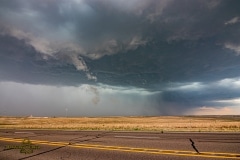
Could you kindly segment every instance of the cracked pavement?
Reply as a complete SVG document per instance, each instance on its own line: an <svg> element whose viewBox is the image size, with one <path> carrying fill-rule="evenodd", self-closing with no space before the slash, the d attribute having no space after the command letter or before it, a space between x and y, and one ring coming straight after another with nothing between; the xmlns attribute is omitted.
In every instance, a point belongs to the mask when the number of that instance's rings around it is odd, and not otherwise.
<svg viewBox="0 0 240 160"><path fill-rule="evenodd" d="M240 133L172 133L150 132L128 132L94 131L76 131L44 130L0 130L0 147L0 160L40 160L44 159L63 160L73 160L118 159L143 159L195 159L219 159L215 157L208 157L210 154L204 157L196 157L195 155L199 154L200 155L206 152L212 152L211 154L230 153L234 154L239 153L240 143ZM22 154L16 149L12 149L8 150L4 149L4 146L9 145L21 145L21 139L25 138L29 138L36 145L40 146L40 149L34 150L32 154ZM232 159L240 159L240 155ZM164 150L160 153L155 153L159 150ZM3 139L9 138L9 142Z"/></svg>

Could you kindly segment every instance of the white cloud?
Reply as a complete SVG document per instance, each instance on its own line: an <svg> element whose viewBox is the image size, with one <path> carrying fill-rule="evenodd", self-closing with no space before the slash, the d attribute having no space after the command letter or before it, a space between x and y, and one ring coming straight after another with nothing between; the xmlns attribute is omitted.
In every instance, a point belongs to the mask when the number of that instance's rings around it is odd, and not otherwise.
<svg viewBox="0 0 240 160"><path fill-rule="evenodd" d="M236 89L240 88L240 78L225 78L227 79L223 79L217 82L216 85L218 85L220 87L224 87L229 88Z"/></svg>
<svg viewBox="0 0 240 160"><path fill-rule="evenodd" d="M226 43L224 44L225 48L235 51L237 55L240 55L240 45L238 45L231 43Z"/></svg>
<svg viewBox="0 0 240 160"><path fill-rule="evenodd" d="M85 62L81 57L74 54L70 55L70 57L72 61L72 62L75 66L77 69L77 70L88 71L88 70L87 66Z"/></svg>
<svg viewBox="0 0 240 160"><path fill-rule="evenodd" d="M133 36L131 40L127 45L126 50L134 50L138 48L139 46L143 46L146 45L147 41L148 40L144 40L139 36L134 36L134 38Z"/></svg>
<svg viewBox="0 0 240 160"><path fill-rule="evenodd" d="M211 89L217 90L215 89L220 89L224 90L224 88L233 90L237 90L240 89L240 77L235 77L237 78L227 78L216 81L209 83L194 82L182 83L170 83L166 89L168 91L207 91L205 92L213 90Z"/></svg>
<svg viewBox="0 0 240 160"><path fill-rule="evenodd" d="M225 25L230 25L240 22L240 18L239 17L235 17L231 19L226 22L225 21Z"/></svg>
<svg viewBox="0 0 240 160"><path fill-rule="evenodd" d="M200 82L191 82L187 83L172 83L171 86L170 86L166 89L171 91L171 90L175 91L174 90L191 91L196 91L200 90L205 89L206 86Z"/></svg>
<svg viewBox="0 0 240 160"><path fill-rule="evenodd" d="M236 105L239 106L240 106L240 98L234 98L236 99L222 100L217 100L212 102L225 103L230 103L236 106Z"/></svg>
<svg viewBox="0 0 240 160"><path fill-rule="evenodd" d="M138 94L143 96L152 95L157 93L161 93L161 91L154 92L146 90L147 89L141 88L127 87L116 86L112 86L104 84L98 83L99 88L101 88L101 90L105 90L103 91L109 94L119 93L120 94L128 94L126 95L133 94Z"/></svg>
<svg viewBox="0 0 240 160"><path fill-rule="evenodd" d="M29 32L25 32L19 29L13 28L15 27L5 26L4 29L6 31L1 33L4 34L8 34L14 37L15 37L20 40L25 40L28 44L33 46L36 50L44 54L46 54L50 55L55 52L56 52L56 50L50 47L50 42L48 40L41 37L38 37L33 34Z"/></svg>

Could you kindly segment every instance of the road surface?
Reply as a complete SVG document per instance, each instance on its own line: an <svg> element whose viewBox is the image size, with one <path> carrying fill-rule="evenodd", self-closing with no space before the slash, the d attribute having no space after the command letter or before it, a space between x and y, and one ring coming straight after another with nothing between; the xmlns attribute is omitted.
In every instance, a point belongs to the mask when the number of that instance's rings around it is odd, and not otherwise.
<svg viewBox="0 0 240 160"><path fill-rule="evenodd" d="M43 130L8 130L0 129L0 160L63 160L148 160L157 160L161 159L172 160L183 160L188 159L193 160L218 159L240 159L240 133L172 133L150 132L124 132L102 131L93 131Z"/></svg>

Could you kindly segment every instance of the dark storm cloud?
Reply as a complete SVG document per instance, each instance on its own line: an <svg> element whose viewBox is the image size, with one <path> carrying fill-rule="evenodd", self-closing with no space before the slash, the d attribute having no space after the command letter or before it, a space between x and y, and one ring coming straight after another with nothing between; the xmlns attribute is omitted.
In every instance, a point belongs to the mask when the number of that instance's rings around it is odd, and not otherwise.
<svg viewBox="0 0 240 160"><path fill-rule="evenodd" d="M12 81L24 83L75 86L83 84L92 84L99 85L99 83L116 86L143 88L151 92L162 91L151 98L157 103L152 105L158 108L160 103L166 105L166 111L160 106L162 113L169 114L169 109L196 107L208 104L217 105L217 100L238 98L239 92L233 88L224 86L220 81L226 79L235 80L239 77L240 61L240 3L236 0L200 0L196 1L186 0L181 1L175 0L135 0L129 1L121 0L117 1L93 0L78 0L66 1L62 0L34 1L27 0L11 1L3 0L0 7L0 81ZM202 83L206 87L200 91L192 89L188 90L169 89L171 84L183 86L196 82ZM93 90L98 96L98 91Z"/></svg>
<svg viewBox="0 0 240 160"><path fill-rule="evenodd" d="M216 102L220 100L235 99L239 98L240 93L238 88L240 87L239 82L239 78L237 79L226 79L212 83L199 83L195 82L195 83L182 84L178 87L168 88L163 92L162 97L164 101L171 102L175 102L182 103L187 106L201 106L205 104L208 104L212 106L216 105L220 106Z"/></svg>
<svg viewBox="0 0 240 160"><path fill-rule="evenodd" d="M239 77L234 79L225 79L209 83L196 82L190 83L170 83L159 93L153 95L155 96L150 97L151 101L155 103L151 106L159 110L161 114L168 115L184 114L188 113L190 108L194 109L198 109L203 107L203 109L209 109L208 112L213 108L217 108L219 109L224 108L228 109L230 107L234 107L238 108L240 100L240 93L239 89L240 85L240 81ZM236 109L236 115L240 112ZM223 112L219 112L220 114L224 113L224 109ZM208 106L211 108L205 107L202 106ZM235 114L233 111L232 114ZM216 113L211 113L214 114Z"/></svg>
<svg viewBox="0 0 240 160"><path fill-rule="evenodd" d="M76 71L75 67L71 64L66 62L66 60L62 61L58 61L54 59L50 59L47 61L43 60L40 53L36 51L33 47L27 44L23 40L19 40L13 37L5 35L0 35L0 39L2 43L0 43L1 52L0 57L0 75L1 81L13 81L25 83L40 84L63 85L78 85L80 80L83 84L89 82L85 76L83 72Z"/></svg>

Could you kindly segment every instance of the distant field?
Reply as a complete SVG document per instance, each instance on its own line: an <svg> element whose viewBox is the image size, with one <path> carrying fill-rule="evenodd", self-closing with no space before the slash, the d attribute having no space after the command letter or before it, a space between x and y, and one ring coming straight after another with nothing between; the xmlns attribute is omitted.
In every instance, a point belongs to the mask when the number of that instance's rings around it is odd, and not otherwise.
<svg viewBox="0 0 240 160"><path fill-rule="evenodd" d="M26 117L0 117L0 129L66 129L89 130L106 130L129 131L183 131L206 132L240 132L240 116L161 116L157 117L91 117L69 118L58 117L56 118Z"/></svg>

